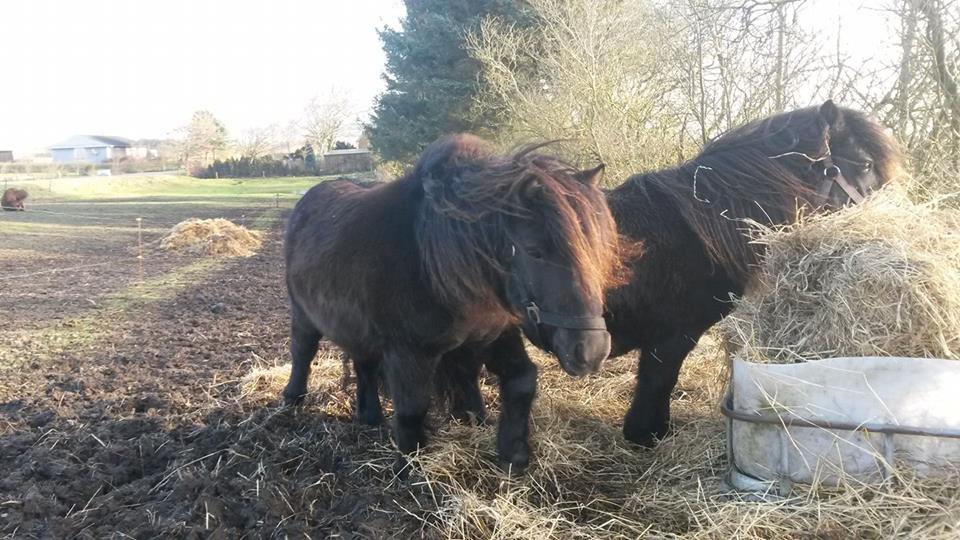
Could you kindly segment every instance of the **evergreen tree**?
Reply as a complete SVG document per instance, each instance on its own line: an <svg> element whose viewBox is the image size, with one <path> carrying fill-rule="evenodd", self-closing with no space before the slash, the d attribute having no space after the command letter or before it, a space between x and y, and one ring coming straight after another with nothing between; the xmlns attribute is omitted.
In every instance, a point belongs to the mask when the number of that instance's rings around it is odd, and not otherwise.
<svg viewBox="0 0 960 540"><path fill-rule="evenodd" d="M469 56L465 46L465 35L476 27L485 16L494 16L522 25L523 9L516 0L405 0L407 12L399 30L385 28L380 35L387 58L385 77L388 89L377 99L371 124L366 126L371 145L382 158L389 160L408 160L419 153L421 148L443 134L464 131L482 131L488 120L475 114L472 107L477 90L479 64Z"/></svg>

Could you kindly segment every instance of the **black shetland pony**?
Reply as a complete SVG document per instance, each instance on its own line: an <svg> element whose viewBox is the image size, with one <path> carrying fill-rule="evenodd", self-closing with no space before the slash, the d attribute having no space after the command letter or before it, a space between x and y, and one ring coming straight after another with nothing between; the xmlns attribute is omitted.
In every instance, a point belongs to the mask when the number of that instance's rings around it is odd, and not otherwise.
<svg viewBox="0 0 960 540"><path fill-rule="evenodd" d="M565 370L575 375L595 370L608 354L611 342L602 317L602 296L616 265L616 228L597 183L600 170L577 171L556 159L526 150L510 155L495 155L484 141L467 134L437 140L425 150L412 172L394 182L362 186L348 180L319 183L305 194L291 214L285 239L286 277L290 299L292 372L283 396L289 405L302 401L311 363L323 335L338 345L353 359L357 376L357 410L360 421L375 425L383 418L376 384L380 363L393 399L395 443L402 452L411 452L424 443L424 422L433 391L434 372L444 354L450 362L482 354L489 370L499 375L503 405L498 437L498 452L503 465L520 469L529 462L528 431L529 412L536 388L536 368L524 354L520 327L539 345L554 352Z"/></svg>
<svg viewBox="0 0 960 540"><path fill-rule="evenodd" d="M728 132L707 145L698 156L678 167L634 176L606 195L622 238L642 247L642 253L625 261L630 281L606 292L605 320L613 340L611 358L641 349L635 392L622 428L626 439L649 447L668 433L670 398L683 361L703 333L732 311L731 295L742 295L750 282L752 270L762 253L761 248L749 242L747 220L770 225L793 223L803 209L827 211L860 201L863 196L897 176L904 164L900 151L883 127L858 111L842 108L827 100L823 105L771 116ZM444 366L456 379L450 393L476 397L479 365L474 363L476 371L468 376ZM460 398L474 404L477 398Z"/></svg>

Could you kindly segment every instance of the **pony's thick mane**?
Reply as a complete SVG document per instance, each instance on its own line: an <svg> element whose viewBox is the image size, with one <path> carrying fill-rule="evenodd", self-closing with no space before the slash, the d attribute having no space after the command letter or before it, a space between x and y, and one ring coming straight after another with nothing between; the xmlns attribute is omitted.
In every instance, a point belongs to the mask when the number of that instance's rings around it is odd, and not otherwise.
<svg viewBox="0 0 960 540"><path fill-rule="evenodd" d="M677 168L635 176L630 179L645 190L653 190L675 207L702 242L709 257L737 282L746 283L759 254L745 233L751 221L767 225L793 223L802 207L818 207L821 203L812 182L820 180L810 175L810 160L825 156L829 151L829 127L815 106L752 122L727 132L705 146L700 154ZM899 175L903 158L895 142L880 125L858 111L842 108L845 131L872 156L877 176L885 183Z"/></svg>
<svg viewBox="0 0 960 540"><path fill-rule="evenodd" d="M506 155L495 153L488 143L472 135L453 135L429 145L407 179L422 183L424 199L417 222L416 231L423 269L434 292L449 305L461 305L477 301L496 301L494 285L505 270L501 264L510 220L537 220L541 222L552 248L557 250L581 278L577 285L593 292L602 292L619 263L616 254L616 226L600 190L585 185L574 177L575 169L556 158L535 153L536 147L527 147Z"/></svg>

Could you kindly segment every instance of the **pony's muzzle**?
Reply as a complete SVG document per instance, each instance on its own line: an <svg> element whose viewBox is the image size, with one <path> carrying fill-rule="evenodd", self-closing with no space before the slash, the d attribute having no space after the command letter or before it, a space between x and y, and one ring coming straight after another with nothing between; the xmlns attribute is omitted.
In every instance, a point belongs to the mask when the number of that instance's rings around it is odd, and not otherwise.
<svg viewBox="0 0 960 540"><path fill-rule="evenodd" d="M580 376L598 371L602 363L610 353L611 347L611 338L609 333L605 330L592 329L580 330L560 328L554 332L552 350L557 357L563 370L571 376Z"/></svg>

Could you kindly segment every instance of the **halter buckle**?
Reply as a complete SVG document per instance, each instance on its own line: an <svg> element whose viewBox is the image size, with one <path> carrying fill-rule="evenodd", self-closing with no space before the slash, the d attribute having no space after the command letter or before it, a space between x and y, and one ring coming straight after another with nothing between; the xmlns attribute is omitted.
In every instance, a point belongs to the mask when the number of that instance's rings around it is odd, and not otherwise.
<svg viewBox="0 0 960 540"><path fill-rule="evenodd" d="M540 324L541 320L539 308L535 302L531 301L525 306L527 317L536 324Z"/></svg>

